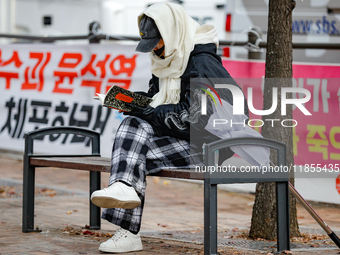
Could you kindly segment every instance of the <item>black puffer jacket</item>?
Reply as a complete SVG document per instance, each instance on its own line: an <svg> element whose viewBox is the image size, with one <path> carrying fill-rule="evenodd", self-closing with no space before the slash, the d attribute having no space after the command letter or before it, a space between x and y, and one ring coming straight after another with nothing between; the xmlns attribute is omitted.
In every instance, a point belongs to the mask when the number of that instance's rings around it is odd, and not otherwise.
<svg viewBox="0 0 340 255"><path fill-rule="evenodd" d="M221 139L204 129L208 121L209 117L213 112L212 106L210 100L208 100L206 115L200 115L198 122L194 123L189 120L188 116L190 107L193 103L193 96L195 92L195 88L190 85L190 78L208 78L212 87L216 84L220 83L221 79L228 79L228 83L238 86L227 71L223 66L220 58L216 53L216 45L212 43L208 44L196 45L190 56L188 65L184 73L181 78L181 91L180 102L177 104L167 104L156 107L154 111L154 125L159 135L166 135L187 140L191 140L196 143L198 147L202 147L203 143L207 143ZM159 80L154 74L150 81L148 93L142 93L145 95L151 97L159 91ZM220 97L233 105L233 100L231 92L227 89L216 89ZM247 103L245 100L245 114L249 117Z"/></svg>

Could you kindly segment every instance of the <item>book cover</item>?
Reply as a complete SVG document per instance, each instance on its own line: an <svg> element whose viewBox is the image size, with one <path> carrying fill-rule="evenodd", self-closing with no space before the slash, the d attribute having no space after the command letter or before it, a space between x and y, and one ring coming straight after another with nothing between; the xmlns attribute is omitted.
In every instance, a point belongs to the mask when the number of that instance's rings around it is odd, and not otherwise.
<svg viewBox="0 0 340 255"><path fill-rule="evenodd" d="M95 99L99 99L102 103L103 106L128 112L129 112L133 109L131 105L132 104L136 105L143 108L147 107L152 101L152 99L148 97L140 95L120 87L116 85L114 85L107 91L106 95L102 94L95 94L98 95L93 98Z"/></svg>

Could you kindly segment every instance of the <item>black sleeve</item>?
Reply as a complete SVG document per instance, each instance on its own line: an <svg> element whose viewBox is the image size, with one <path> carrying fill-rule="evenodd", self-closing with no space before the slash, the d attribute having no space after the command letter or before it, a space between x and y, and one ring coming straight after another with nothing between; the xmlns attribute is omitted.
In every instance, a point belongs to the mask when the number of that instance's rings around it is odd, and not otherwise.
<svg viewBox="0 0 340 255"><path fill-rule="evenodd" d="M190 90L188 85L185 93L184 100L176 104L165 104L157 106L154 111L154 119L153 124L162 135L166 135L181 139L188 140L190 139L190 127L189 118L190 96Z"/></svg>
<svg viewBox="0 0 340 255"><path fill-rule="evenodd" d="M181 101L176 104L165 104L157 106L154 111L154 119L153 123L159 133L181 139L190 140L190 135L202 135L202 131L206 136L205 132L209 132L204 129L208 122L209 117L214 112L210 101L207 102L207 115L201 115L201 96L202 90L195 88L191 88L190 83L190 78L202 78L206 76L200 75L196 73L187 79L181 81L186 85L181 87L185 87L185 91L183 95L181 92Z"/></svg>
<svg viewBox="0 0 340 255"><path fill-rule="evenodd" d="M152 97L149 93L142 91L135 91L134 93L144 96L151 98Z"/></svg>
<svg viewBox="0 0 340 255"><path fill-rule="evenodd" d="M140 91L136 91L135 93L151 98L159 91L158 88L159 87L158 84L158 79L157 77L153 75L151 79L149 81L149 87L148 92Z"/></svg>
<svg viewBox="0 0 340 255"><path fill-rule="evenodd" d="M208 137L216 137L209 133L205 128L211 115L214 113L213 106L214 102L208 96L206 112L205 116L201 114L201 95L205 92L193 86L191 88L189 79L187 82L184 100L183 99L177 104L166 104L157 106L154 111L154 126L160 131L162 135L167 135L182 139L189 140L191 135L193 137L200 137L204 140ZM232 95L230 91L226 89L216 89L221 97L223 99L232 104ZM212 87L215 79L208 78L208 76L204 74L196 74L194 78L204 78L210 81ZM246 115L248 116L247 104L245 107Z"/></svg>

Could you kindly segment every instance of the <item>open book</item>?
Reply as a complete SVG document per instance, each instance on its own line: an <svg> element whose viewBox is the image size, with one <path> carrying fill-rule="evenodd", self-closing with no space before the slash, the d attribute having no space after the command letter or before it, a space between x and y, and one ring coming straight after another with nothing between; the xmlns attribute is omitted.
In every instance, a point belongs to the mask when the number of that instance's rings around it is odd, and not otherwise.
<svg viewBox="0 0 340 255"><path fill-rule="evenodd" d="M93 98L100 100L103 106L128 112L129 112L133 109L132 104L143 108L147 107L152 101L152 99L148 97L140 95L120 87L116 85L113 85L108 91L106 94L100 94L96 93L96 96Z"/></svg>

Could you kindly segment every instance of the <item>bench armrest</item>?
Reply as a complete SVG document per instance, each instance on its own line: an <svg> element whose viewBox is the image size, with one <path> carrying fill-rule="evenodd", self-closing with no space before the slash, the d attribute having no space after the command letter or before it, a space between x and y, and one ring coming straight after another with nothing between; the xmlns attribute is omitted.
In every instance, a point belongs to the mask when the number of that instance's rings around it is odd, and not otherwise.
<svg viewBox="0 0 340 255"><path fill-rule="evenodd" d="M33 144L34 140L42 136L54 134L71 134L89 137L92 141L92 152L91 156L96 156L100 157L100 134L97 132L83 128L77 127L59 126L61 127L53 127L45 128L25 133L25 148L23 164L23 197L22 230L24 233L42 231L34 229L34 200L35 194L34 190L35 186L35 165L31 165L30 162L31 156L38 156L33 154ZM90 227L93 229L100 229L100 208L91 203L90 204ZM93 191L100 189L101 178L100 177L100 172L90 171L90 196ZM51 157L52 155L40 155L42 157ZM63 155L53 155L53 156L61 157ZM66 155L69 156L76 156L74 155Z"/></svg>
<svg viewBox="0 0 340 255"><path fill-rule="evenodd" d="M250 145L261 146L272 148L277 150L277 165L286 165L286 144L271 139L259 137L239 137L237 138L233 138L223 139L210 143L206 144L205 143L203 147L204 163L207 166L211 166L215 165L214 158L214 153L219 150L224 148L228 148L234 146Z"/></svg>
<svg viewBox="0 0 340 255"><path fill-rule="evenodd" d="M24 157L33 155L33 143L34 139L35 139L42 136L54 134L70 134L79 135L91 138L92 142L92 155L96 155L100 156L100 135L98 132L91 130L83 128L71 126L59 126L57 127L52 127L44 128L32 131L25 133L25 148Z"/></svg>

